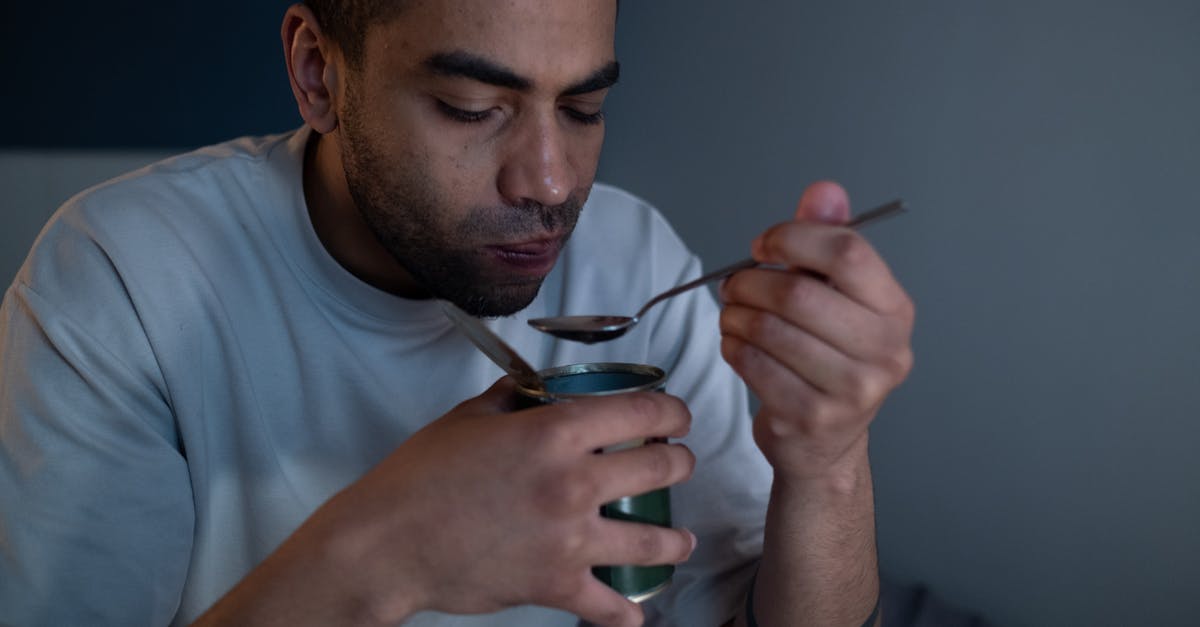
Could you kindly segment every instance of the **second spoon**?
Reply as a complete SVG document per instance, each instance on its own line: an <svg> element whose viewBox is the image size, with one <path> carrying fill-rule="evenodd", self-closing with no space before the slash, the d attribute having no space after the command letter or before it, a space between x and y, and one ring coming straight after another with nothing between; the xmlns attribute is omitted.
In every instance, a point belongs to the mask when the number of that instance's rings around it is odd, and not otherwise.
<svg viewBox="0 0 1200 627"><path fill-rule="evenodd" d="M721 279L741 270L748 269L760 265L752 257L711 272L659 294L650 300L633 316L593 315L556 316L528 320L528 324L538 330L564 339L588 343L595 343L614 339L623 335L639 322L643 315L653 306L666 299L714 280ZM895 200L852 218L845 226L855 228L906 210L903 200Z"/></svg>

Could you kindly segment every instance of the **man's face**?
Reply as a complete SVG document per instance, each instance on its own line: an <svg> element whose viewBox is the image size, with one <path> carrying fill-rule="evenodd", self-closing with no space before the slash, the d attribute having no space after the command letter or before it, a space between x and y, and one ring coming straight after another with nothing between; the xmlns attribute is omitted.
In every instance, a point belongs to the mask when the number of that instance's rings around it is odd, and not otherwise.
<svg viewBox="0 0 1200 627"><path fill-rule="evenodd" d="M376 237L422 288L479 316L509 315L530 304L572 230L592 185L603 138L602 102L616 76L614 46L615 0L447 0L411 2L396 20L369 29L361 68L346 71L339 126L343 166L352 197Z"/></svg>

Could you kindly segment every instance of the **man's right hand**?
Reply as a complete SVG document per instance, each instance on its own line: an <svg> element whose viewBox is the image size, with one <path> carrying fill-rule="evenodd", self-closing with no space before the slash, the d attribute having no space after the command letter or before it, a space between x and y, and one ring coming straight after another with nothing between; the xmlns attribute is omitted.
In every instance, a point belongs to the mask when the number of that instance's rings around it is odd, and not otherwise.
<svg viewBox="0 0 1200 627"><path fill-rule="evenodd" d="M629 440L650 437L683 437L690 427L690 414L681 400L662 393L641 393L592 398L515 411L516 386L506 376L480 396L465 402L412 436L379 465L323 505L283 545L199 621L255 617L292 624L325 623L396 624L419 610L467 614L491 612L526 603L563 609L595 624L640 625L642 610L591 575L592 566L618 564L655 565L685 561L694 547L694 537L686 531L600 518L599 507L606 502L678 483L691 476L695 461L690 451L680 444L656 444L597 456L595 450ZM281 604L259 602L277 596ZM243 615L237 608L262 610Z"/></svg>

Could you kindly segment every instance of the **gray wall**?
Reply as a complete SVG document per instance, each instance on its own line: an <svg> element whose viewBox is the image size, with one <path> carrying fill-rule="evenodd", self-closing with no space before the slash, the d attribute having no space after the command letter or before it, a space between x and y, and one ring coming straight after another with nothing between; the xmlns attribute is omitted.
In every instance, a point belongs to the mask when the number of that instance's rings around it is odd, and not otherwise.
<svg viewBox="0 0 1200 627"><path fill-rule="evenodd" d="M0 295L8 287L28 252L30 246L46 221L57 207L81 190L171 154L160 150L113 150L21 149L0 147L0 218L0 286Z"/></svg>
<svg viewBox="0 0 1200 627"><path fill-rule="evenodd" d="M658 203L711 266L741 257L760 228L788 217L805 183L822 177L844 181L860 208L903 195L914 212L869 231L918 303L917 368L877 420L873 441L883 570L900 581L926 584L951 602L978 610L1000 625L1191 625L1200 606L1200 460L1191 451L1200 440L1200 339L1194 322L1200 301L1200 1L968 1L731 3L709 0L623 2L619 46L625 73L609 107L610 135L601 175ZM45 215L75 190L155 156L146 152L106 154L17 150L0 138L0 252L0 277L6 284ZM274 20L248 34L233 2L227 8L232 34L199 33L248 65L228 64L195 87L210 95L225 74L236 84L262 80L256 67L279 66ZM231 125L246 133L274 132L295 122L256 123L258 112L234 99L230 104L175 116L192 124ZM103 126L105 117L87 115L112 95L79 92L63 119L22 120L22 124ZM161 141L156 130L147 146L190 145L193 135ZM272 40L264 51L243 43L258 35ZM68 146L75 132L59 132L63 139L37 145ZM45 57L36 76L62 70ZM154 41L155 53L170 57L170 41ZM143 14L110 15L120 25Z"/></svg>
<svg viewBox="0 0 1200 627"><path fill-rule="evenodd" d="M883 570L901 581L926 583L945 598L1003 625L1195 625L1200 604L1200 388L1200 279L1200 1L1031 1L787 2L733 3L710 0L624 2L618 41L624 74L609 108L609 137L601 175L659 204L711 267L746 255L748 239L768 224L789 218L805 183L826 177L843 181L860 209L902 195L914 211L869 232L918 303L917 369L887 405L872 432Z"/></svg>

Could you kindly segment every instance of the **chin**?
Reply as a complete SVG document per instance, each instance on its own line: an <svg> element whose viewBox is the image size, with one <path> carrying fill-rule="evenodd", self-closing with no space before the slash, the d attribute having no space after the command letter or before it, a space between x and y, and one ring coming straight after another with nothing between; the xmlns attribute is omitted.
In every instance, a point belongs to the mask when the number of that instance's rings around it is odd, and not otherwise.
<svg viewBox="0 0 1200 627"><path fill-rule="evenodd" d="M531 283L497 286L484 291L476 290L456 290L452 293L440 294L440 297L451 302L472 316L490 318L511 316L521 311L530 305L539 293L542 280Z"/></svg>

